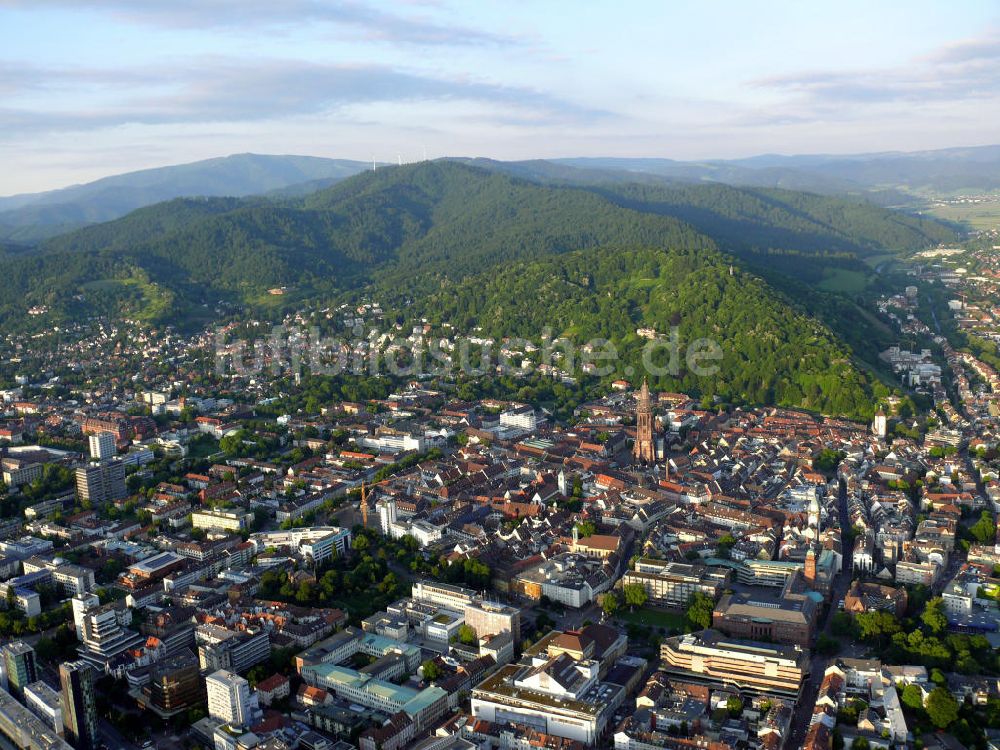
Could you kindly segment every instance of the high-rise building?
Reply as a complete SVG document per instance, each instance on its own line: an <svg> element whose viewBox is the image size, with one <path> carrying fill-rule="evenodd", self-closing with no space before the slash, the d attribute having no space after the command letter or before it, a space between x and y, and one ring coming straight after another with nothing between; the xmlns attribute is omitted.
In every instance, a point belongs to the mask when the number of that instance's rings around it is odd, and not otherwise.
<svg viewBox="0 0 1000 750"><path fill-rule="evenodd" d="M4 672L8 686L9 692L17 698L23 700L25 687L38 679L34 648L22 641L15 641L3 646L3 658Z"/></svg>
<svg viewBox="0 0 1000 750"><path fill-rule="evenodd" d="M644 379L638 397L636 412L636 436L633 453L635 461L645 463L654 463L656 459L656 453L653 435L653 413L651 401L651 396L646 379Z"/></svg>
<svg viewBox="0 0 1000 750"><path fill-rule="evenodd" d="M110 432L100 432L89 436L89 450L91 459L98 461L103 461L111 459L117 456L117 449L116 438L114 434Z"/></svg>
<svg viewBox="0 0 1000 750"><path fill-rule="evenodd" d="M120 654L143 643L144 637L125 626L131 623L131 610L126 607L117 607L112 603L101 605L97 596L91 592L72 598L72 606L77 636L81 643L80 655L83 660L100 669L105 669Z"/></svg>
<svg viewBox="0 0 1000 750"><path fill-rule="evenodd" d="M178 653L156 663L151 668L151 680L144 688L142 703L164 717L172 716L189 708L203 703L205 699L205 685L200 674L198 658L188 647Z"/></svg>
<svg viewBox="0 0 1000 750"><path fill-rule="evenodd" d="M62 693L62 709L66 739L77 750L96 750L98 743L96 701L94 689L92 668L84 661L62 663L59 670Z"/></svg>
<svg viewBox="0 0 1000 750"><path fill-rule="evenodd" d="M259 722L262 716L256 694L251 692L248 681L231 671L220 669L207 677L205 681L207 693L209 713L211 717L236 727L248 728Z"/></svg>
<svg viewBox="0 0 1000 750"><path fill-rule="evenodd" d="M79 498L92 504L99 504L127 497L127 490L125 480L125 463L120 459L115 458L103 462L76 468L76 484L77 494Z"/></svg>

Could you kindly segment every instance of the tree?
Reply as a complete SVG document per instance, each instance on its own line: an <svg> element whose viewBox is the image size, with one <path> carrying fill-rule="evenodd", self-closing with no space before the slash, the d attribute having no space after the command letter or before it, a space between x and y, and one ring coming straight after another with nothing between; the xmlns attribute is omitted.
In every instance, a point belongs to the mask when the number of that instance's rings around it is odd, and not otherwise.
<svg viewBox="0 0 1000 750"><path fill-rule="evenodd" d="M900 631L901 627L894 615L888 612L880 610L859 613L855 618L855 622L859 629L862 640L881 640L884 635L892 635Z"/></svg>
<svg viewBox="0 0 1000 750"><path fill-rule="evenodd" d="M712 619L714 608L714 602L712 598L703 592L695 592L689 597L686 615L688 621L692 628L699 629L706 629L711 627Z"/></svg>
<svg viewBox="0 0 1000 750"><path fill-rule="evenodd" d="M819 653L824 656L833 656L839 653L841 645L839 640L829 636L822 632L817 639L816 648Z"/></svg>
<svg viewBox="0 0 1000 750"><path fill-rule="evenodd" d="M475 644L478 639L475 629L468 625L463 623L459 628L457 632L458 640L463 643L469 645Z"/></svg>
<svg viewBox="0 0 1000 750"><path fill-rule="evenodd" d="M625 603L633 610L637 607L641 607L646 603L648 596L645 588L642 584L636 583L626 584L623 588Z"/></svg>
<svg viewBox="0 0 1000 750"><path fill-rule="evenodd" d="M717 543L717 552L721 558L728 558L730 553L731 548L735 545L736 541L735 537L731 533L727 533L720 537Z"/></svg>
<svg viewBox="0 0 1000 750"><path fill-rule="evenodd" d="M945 613L943 600L940 596L929 600L921 617L922 621L934 635L942 633L947 627L948 623L947 617Z"/></svg>
<svg viewBox="0 0 1000 750"><path fill-rule="evenodd" d="M600 600L600 604L605 615L611 617L616 613L620 605L619 597L613 592L609 591L601 595Z"/></svg>
<svg viewBox="0 0 1000 750"><path fill-rule="evenodd" d="M586 520L577 524L576 528L581 538L592 536L596 531L596 526L594 522L590 520Z"/></svg>
<svg viewBox="0 0 1000 750"><path fill-rule="evenodd" d="M945 687L936 687L929 696L925 708L930 719L939 729L945 729L958 718L959 705L950 692Z"/></svg>
<svg viewBox="0 0 1000 750"><path fill-rule="evenodd" d="M901 701L904 705L914 710L918 711L923 708L923 693L920 687L915 684L911 683L902 688Z"/></svg>
<svg viewBox="0 0 1000 750"><path fill-rule="evenodd" d="M987 511L983 511L979 520L973 525L969 529L970 534L981 544L986 544L993 543L996 538L997 531L996 524L992 515Z"/></svg>
<svg viewBox="0 0 1000 750"><path fill-rule="evenodd" d="M370 546L370 543L367 537L363 535L358 535L354 540L352 545L354 550L361 552L368 550Z"/></svg>
<svg viewBox="0 0 1000 750"><path fill-rule="evenodd" d="M870 744L868 740L863 737L859 736L854 738L851 745L851 750L870 750Z"/></svg>
<svg viewBox="0 0 1000 750"><path fill-rule="evenodd" d="M737 717L743 712L743 702L738 696L732 696L727 699L726 707L731 716Z"/></svg>
<svg viewBox="0 0 1000 750"><path fill-rule="evenodd" d="M442 672L440 665L437 663L436 659L428 659L422 663L422 670L423 678L427 681L432 682L436 680L441 676Z"/></svg>

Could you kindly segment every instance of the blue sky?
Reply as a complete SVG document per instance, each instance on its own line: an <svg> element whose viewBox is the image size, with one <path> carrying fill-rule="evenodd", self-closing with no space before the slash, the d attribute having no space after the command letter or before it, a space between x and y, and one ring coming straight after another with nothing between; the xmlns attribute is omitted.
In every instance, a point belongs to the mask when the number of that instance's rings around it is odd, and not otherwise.
<svg viewBox="0 0 1000 750"><path fill-rule="evenodd" d="M690 159L741 157L762 153L836 153L925 149L1000 142L1000 2L949 2L590 2L406 0L392 3L310 0L0 0L0 194L43 190L119 172L248 151L395 161L447 155L483 156L504 159L568 156L648 156Z"/></svg>

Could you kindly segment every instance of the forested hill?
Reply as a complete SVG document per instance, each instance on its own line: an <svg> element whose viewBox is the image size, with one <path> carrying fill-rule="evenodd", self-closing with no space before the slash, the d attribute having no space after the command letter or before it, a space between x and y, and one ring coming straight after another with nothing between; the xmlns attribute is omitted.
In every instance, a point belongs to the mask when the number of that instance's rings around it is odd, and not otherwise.
<svg viewBox="0 0 1000 750"><path fill-rule="evenodd" d="M816 307L825 298L806 285L830 270L816 258L859 265L858 254L923 247L952 236L938 224L851 201L776 191L744 190L715 185L688 186L612 183L584 186L542 184L492 170L444 160L362 173L308 196L179 199L141 209L120 219L53 238L35 250L7 254L4 260L5 283L0 286L0 324L10 329L46 326L93 313L183 324L243 311L271 316L301 304L328 303L345 294L368 290L386 303L416 301L462 282L465 278L524 261L599 247L642 247L714 254L718 249L744 256L772 285L789 273L799 284L779 283L805 309L831 317L830 326L871 361L870 345L852 335L862 317L852 300ZM785 255L773 262L769 250L802 254L799 268ZM25 311L34 305L49 308L45 316L27 317ZM274 286L287 288L281 297L267 294ZM851 271L862 279L869 269ZM769 285L762 293L776 295Z"/></svg>
<svg viewBox="0 0 1000 750"><path fill-rule="evenodd" d="M180 199L140 210L120 219L50 240L31 255L6 264L6 284L0 288L0 322L17 323L30 305L47 305L53 317L119 310L122 314L179 322L196 307L222 302L251 307L279 303L294 304L376 283L385 294L411 296L504 262L615 242L682 248L712 248L713 242L676 219L624 209L588 191L549 188L453 163L433 162L364 174L306 198L278 201L223 199ZM269 296L265 291L281 285L290 289L281 301ZM147 305L148 299L162 300L167 294L170 305Z"/></svg>
<svg viewBox="0 0 1000 750"><path fill-rule="evenodd" d="M852 365L850 350L823 324L797 311L760 278L735 268L718 252L613 247L584 250L534 261L523 261L467 279L443 292L426 297L406 312L415 320L423 316L433 323L448 322L464 332L481 326L483 333L492 337L519 336L535 342L547 327L579 345L596 338L613 340L620 356L615 363L615 376L630 378L642 370L642 351L649 341L636 335L637 328L652 328L667 337L673 325L678 328L682 350L678 373L650 379L659 388L719 396L755 403L773 403L859 417L870 417L876 395L885 395L884 385L872 382ZM696 339L712 339L723 351L717 374L699 377L685 366L684 351Z"/></svg>

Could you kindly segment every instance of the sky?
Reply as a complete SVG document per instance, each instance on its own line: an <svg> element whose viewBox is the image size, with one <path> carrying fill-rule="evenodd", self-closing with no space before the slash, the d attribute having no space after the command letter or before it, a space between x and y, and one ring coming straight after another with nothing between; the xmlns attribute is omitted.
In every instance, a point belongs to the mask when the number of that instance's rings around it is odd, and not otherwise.
<svg viewBox="0 0 1000 750"><path fill-rule="evenodd" d="M383 161L445 156L479 156L502 159L602 156L661 157L680 159L736 158L764 153L850 153L994 144L1000 141L1000 0L787 2L783 0L693 2L400 0L393 2L310 0L0 0L0 195L45 190L138 169L245 152L298 154Z"/></svg>

